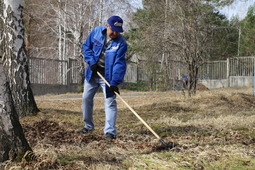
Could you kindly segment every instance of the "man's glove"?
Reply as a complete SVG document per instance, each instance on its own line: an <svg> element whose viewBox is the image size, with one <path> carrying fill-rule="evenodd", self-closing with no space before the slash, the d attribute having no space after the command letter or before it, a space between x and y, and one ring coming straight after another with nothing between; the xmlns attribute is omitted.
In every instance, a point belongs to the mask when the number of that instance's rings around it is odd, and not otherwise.
<svg viewBox="0 0 255 170"><path fill-rule="evenodd" d="M116 92L116 93L120 94L119 90L117 86L110 86L110 91L111 89L112 93Z"/></svg>
<svg viewBox="0 0 255 170"><path fill-rule="evenodd" d="M96 72L97 70L97 64L94 64L90 66L90 69L93 71L91 72Z"/></svg>

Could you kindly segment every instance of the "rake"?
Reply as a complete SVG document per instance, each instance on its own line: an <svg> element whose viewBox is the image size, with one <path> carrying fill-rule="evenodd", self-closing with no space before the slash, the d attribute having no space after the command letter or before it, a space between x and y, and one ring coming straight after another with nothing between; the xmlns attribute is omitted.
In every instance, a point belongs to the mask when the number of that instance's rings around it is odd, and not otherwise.
<svg viewBox="0 0 255 170"><path fill-rule="evenodd" d="M147 124L136 112L117 92L114 92L118 97L132 112L143 124L147 127L150 131L163 145L164 146L161 146L157 149L163 149L172 148L176 146L177 145L173 143L173 144L166 143L161 137L160 139L160 136ZM106 83L109 88L110 86L110 85L104 77L98 72L97 73L102 80Z"/></svg>

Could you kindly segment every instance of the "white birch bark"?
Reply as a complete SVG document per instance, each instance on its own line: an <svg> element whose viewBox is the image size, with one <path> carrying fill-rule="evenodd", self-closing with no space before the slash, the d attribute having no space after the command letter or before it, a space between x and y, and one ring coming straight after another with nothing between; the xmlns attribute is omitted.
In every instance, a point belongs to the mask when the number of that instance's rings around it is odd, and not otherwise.
<svg viewBox="0 0 255 170"><path fill-rule="evenodd" d="M4 0L4 11L3 9L4 27L3 35L4 43L4 53L3 57L4 65L7 69L7 77L9 81L12 97L14 101L15 106L19 116L21 117L38 112L38 108L37 108L35 103L33 94L30 86L28 70L28 60L25 49L25 42L24 27L22 17L22 0Z"/></svg>
<svg viewBox="0 0 255 170"><path fill-rule="evenodd" d="M26 151L30 151L31 149L26 139L25 138L22 128L19 121L17 113L15 109L13 100L12 99L9 87L9 83L7 82L7 78L4 72L4 69L2 64L2 60L0 57L0 95L0 148L0 162L3 162L7 160L13 160L17 158L17 157L21 157L22 158Z"/></svg>

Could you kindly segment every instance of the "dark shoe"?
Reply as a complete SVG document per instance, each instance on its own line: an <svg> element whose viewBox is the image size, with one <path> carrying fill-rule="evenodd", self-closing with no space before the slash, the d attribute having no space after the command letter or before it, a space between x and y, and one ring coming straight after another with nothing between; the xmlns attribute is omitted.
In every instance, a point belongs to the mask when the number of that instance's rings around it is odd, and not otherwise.
<svg viewBox="0 0 255 170"><path fill-rule="evenodd" d="M106 133L105 135L105 139L108 140L116 139L116 136L110 133Z"/></svg>
<svg viewBox="0 0 255 170"><path fill-rule="evenodd" d="M77 134L85 134L93 131L91 130L89 130L85 128L83 128L81 129L76 131Z"/></svg>

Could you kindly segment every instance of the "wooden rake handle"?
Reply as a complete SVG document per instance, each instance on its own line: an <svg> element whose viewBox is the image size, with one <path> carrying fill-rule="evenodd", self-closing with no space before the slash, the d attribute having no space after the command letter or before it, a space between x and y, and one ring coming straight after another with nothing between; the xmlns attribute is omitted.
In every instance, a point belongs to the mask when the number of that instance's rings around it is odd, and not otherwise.
<svg viewBox="0 0 255 170"><path fill-rule="evenodd" d="M154 136L160 140L161 140L161 139L157 133L141 118L134 110L134 109L129 106L129 105L118 93L114 92L121 100L133 113L147 128L151 131ZM110 85L102 75L98 72L97 73L103 80L107 85L108 86L110 87Z"/></svg>

